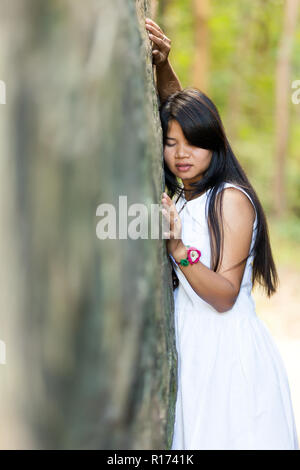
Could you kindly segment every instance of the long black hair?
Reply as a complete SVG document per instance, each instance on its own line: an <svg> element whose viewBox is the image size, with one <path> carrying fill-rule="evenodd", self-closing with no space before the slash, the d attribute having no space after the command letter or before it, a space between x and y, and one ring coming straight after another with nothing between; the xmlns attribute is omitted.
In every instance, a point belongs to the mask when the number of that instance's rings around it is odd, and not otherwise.
<svg viewBox="0 0 300 470"><path fill-rule="evenodd" d="M240 265L253 254L252 281L252 287L258 282L266 290L268 297L275 293L279 282L270 244L268 226L264 211L255 191L234 154L226 136L224 128L218 110L212 101L201 91L197 88L189 87L171 94L160 106L159 110L163 136L163 145L165 147L169 121L174 119L180 124L184 136L191 145L202 148L212 150L212 156L211 161L201 180L190 184L194 188L185 192L190 191L191 198L209 190L208 222L211 250L211 269L216 272L221 263L221 250L223 250L223 236L223 222L222 211L223 191L216 197L219 189L223 188L225 182L233 183L244 189L251 198L255 206L257 215L257 234L253 249L249 255L234 266ZM181 195L183 187L179 179L170 170L164 160L165 181L168 195L172 198L176 194ZM173 268L173 287L177 285L174 281L177 277Z"/></svg>

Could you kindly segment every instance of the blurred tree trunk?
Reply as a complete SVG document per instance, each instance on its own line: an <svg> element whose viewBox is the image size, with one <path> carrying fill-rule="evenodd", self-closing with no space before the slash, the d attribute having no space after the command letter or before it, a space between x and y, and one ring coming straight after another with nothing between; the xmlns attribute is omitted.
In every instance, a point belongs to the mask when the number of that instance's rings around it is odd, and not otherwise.
<svg viewBox="0 0 300 470"><path fill-rule="evenodd" d="M276 109L275 118L276 122L275 153L275 173L274 184L275 212L277 216L281 216L285 212L286 206L285 172L286 170L286 157L288 144L289 128L289 113L291 98L291 63L292 45L296 28L299 3L299 0L286 0L284 4L284 16L283 27L279 46L276 75Z"/></svg>
<svg viewBox="0 0 300 470"><path fill-rule="evenodd" d="M155 10L155 15L153 18L154 21L157 22L163 31L167 30L167 25L168 9L172 2L172 0L158 0L157 3L157 7Z"/></svg>
<svg viewBox="0 0 300 470"><path fill-rule="evenodd" d="M245 72L245 50L248 54L251 35L252 11L249 7L248 3L241 2L238 6L240 14L239 19L239 29L241 33L239 38L235 43L235 50L231 66L231 69L235 71L232 77L232 82L228 94L228 101L226 109L226 120L225 120L228 133L232 142L236 140L238 136L238 127L240 120L240 116L242 112L241 102L243 93L243 89L245 86L247 70Z"/></svg>
<svg viewBox="0 0 300 470"><path fill-rule="evenodd" d="M142 0L66 0L62 2L54 0L2 0L0 23L1 78L7 85L6 104L0 107L1 162L0 173L3 196L1 200L1 300L0 339L6 344L6 364L0 364L0 448L5 449L165 449L171 445L177 383L171 269L164 240L120 238L102 240L97 237L97 207L103 203L114 204L118 221L125 218L127 209L119 213L119 195L127 196L128 209L132 203L146 204L150 215L150 204L160 204L160 196L164 189L160 122L150 54L151 46L144 27L144 17L149 15L149 2Z"/></svg>
<svg viewBox="0 0 300 470"><path fill-rule="evenodd" d="M208 81L209 59L209 37L208 20L210 12L210 0L193 0L192 5L195 21L195 55L192 81L194 86L198 88L203 92L208 93Z"/></svg>

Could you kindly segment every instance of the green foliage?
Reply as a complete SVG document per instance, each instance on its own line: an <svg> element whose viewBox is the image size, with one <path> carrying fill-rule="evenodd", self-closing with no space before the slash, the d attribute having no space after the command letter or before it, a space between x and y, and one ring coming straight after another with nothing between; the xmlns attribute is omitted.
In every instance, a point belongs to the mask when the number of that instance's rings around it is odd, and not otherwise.
<svg viewBox="0 0 300 470"><path fill-rule="evenodd" d="M280 220L269 217L268 222L272 249L274 256L276 262L287 266L300 266L300 252L299 248L300 230L299 218L292 216L288 216L281 220Z"/></svg>

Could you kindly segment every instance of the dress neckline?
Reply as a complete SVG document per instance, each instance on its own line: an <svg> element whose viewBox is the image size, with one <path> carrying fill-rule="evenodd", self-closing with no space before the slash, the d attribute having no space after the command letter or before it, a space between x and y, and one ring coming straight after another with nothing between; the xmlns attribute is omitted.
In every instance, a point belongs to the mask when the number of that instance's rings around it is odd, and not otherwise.
<svg viewBox="0 0 300 470"><path fill-rule="evenodd" d="M182 192L180 197L185 201L185 204L190 204L188 203L194 202L198 200L199 200L206 195L209 189L207 190L199 196L198 196L195 198L188 200L185 198L184 193L184 189Z"/></svg>

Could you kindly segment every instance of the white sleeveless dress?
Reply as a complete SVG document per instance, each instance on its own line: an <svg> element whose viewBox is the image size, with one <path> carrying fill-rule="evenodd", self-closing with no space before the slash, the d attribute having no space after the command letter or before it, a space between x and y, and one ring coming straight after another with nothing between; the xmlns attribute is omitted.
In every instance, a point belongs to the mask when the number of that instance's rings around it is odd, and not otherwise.
<svg viewBox="0 0 300 470"><path fill-rule="evenodd" d="M251 292L252 288L251 279L253 255L247 260L239 294L233 307L226 312L220 313L198 296L170 254L174 268L179 280L179 286L174 290L176 347L178 355L178 382L172 450L225 449L299 449L297 435L286 370L278 349L265 324L256 314L255 305ZM184 244L197 247L202 253L200 261L210 268L210 247L207 218L209 190L195 199L188 201L180 214L182 225L182 239ZM176 195L174 199L178 212L186 200L185 197ZM253 226L251 249L255 241L257 218L257 214ZM226 183L224 187L236 187L245 193L253 203L247 192L234 184Z"/></svg>

